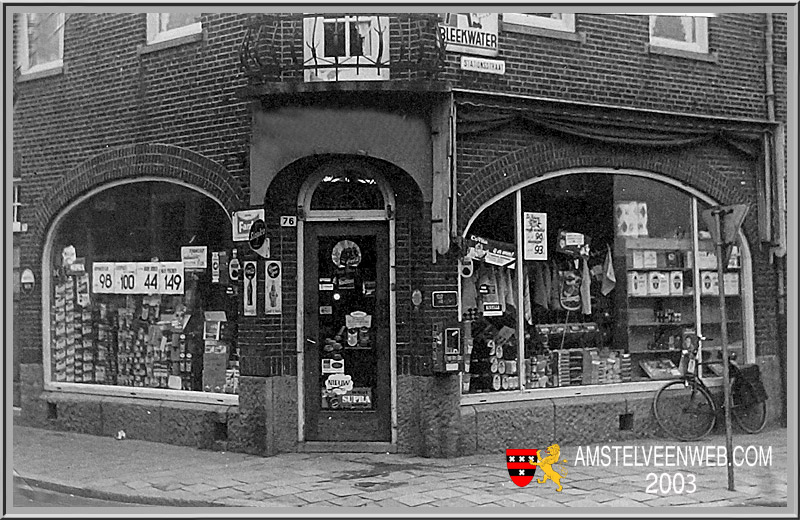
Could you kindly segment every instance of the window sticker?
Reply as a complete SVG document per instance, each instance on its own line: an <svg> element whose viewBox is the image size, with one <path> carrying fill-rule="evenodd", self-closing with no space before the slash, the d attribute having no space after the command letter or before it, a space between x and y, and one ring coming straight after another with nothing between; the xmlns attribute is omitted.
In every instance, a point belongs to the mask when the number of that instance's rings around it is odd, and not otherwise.
<svg viewBox="0 0 800 520"><path fill-rule="evenodd" d="M359 246L354 242L350 240L342 240L335 245L332 251L332 262L338 267L355 267L359 265L361 261L361 251Z"/></svg>

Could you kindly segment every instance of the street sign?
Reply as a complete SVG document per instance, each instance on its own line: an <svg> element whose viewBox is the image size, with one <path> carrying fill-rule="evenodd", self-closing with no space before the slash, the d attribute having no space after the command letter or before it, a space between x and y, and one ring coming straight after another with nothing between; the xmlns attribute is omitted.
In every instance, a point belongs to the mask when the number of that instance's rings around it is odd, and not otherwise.
<svg viewBox="0 0 800 520"><path fill-rule="evenodd" d="M702 211L702 216L716 243L720 240L716 233L716 228L714 212L721 211L721 230L722 238L721 242L726 245L735 243L738 239L738 232L749 210L749 205L742 204L727 206L716 206L706 210Z"/></svg>
<svg viewBox="0 0 800 520"><path fill-rule="evenodd" d="M711 233L715 243L722 243L723 258L720 259L723 265L727 265L732 249L732 245L738 242L738 233L749 209L749 205L742 204L727 206L716 206L701 212L703 219ZM720 216L720 223L718 228L715 217L718 212ZM718 229L719 229L721 236L718 236Z"/></svg>

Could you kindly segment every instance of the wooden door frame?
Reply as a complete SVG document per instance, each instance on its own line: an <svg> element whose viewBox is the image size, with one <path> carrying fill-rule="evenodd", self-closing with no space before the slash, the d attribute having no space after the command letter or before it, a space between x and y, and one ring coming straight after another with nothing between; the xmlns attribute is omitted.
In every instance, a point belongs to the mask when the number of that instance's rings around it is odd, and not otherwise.
<svg viewBox="0 0 800 520"><path fill-rule="evenodd" d="M383 195L385 208L381 210L311 211L311 199L314 191L330 169L324 166L307 178L300 190L298 200L297 241L297 302L296 331L298 412L297 437L299 443L306 443L305 434L305 353L306 343L305 318L303 310L306 279L303 267L305 260L305 222L353 222L388 221L389 330L390 350L389 354L390 374L390 412L391 444L397 445L397 371L396 348L396 271L395 226L394 214L396 206L394 195L387 182L378 172L371 169L362 168L377 181Z"/></svg>

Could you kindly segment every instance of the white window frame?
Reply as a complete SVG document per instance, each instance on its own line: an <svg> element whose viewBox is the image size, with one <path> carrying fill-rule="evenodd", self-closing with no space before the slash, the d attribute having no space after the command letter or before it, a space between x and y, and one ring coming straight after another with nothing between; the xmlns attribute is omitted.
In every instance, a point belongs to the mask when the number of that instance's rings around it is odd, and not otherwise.
<svg viewBox="0 0 800 520"><path fill-rule="evenodd" d="M63 67L64 33L65 13L57 13L59 26L58 51L59 59L30 66L30 62L28 34L28 28L29 16L35 13L22 13L19 30L19 44L20 72L22 75L31 74L42 71Z"/></svg>
<svg viewBox="0 0 800 520"><path fill-rule="evenodd" d="M28 228L20 221L19 214L19 210L22 205L19 200L20 196L19 178L15 178L12 180L13 184L12 215L13 231L15 233L24 231Z"/></svg>
<svg viewBox="0 0 800 520"><path fill-rule="evenodd" d="M311 47L316 48L319 52L317 56L320 65L318 74L313 68L307 68L304 72L304 80L308 82L352 80L389 80L389 16L372 16L344 15L335 17L317 16L309 16L304 19L304 33L303 37L304 61L307 65L313 65ZM369 36L369 48L373 49L373 55L360 57L356 56L332 57L325 54L324 41L324 24L336 21L346 24L366 21L370 21ZM357 69L352 67L338 68L337 65L352 65L359 62L359 58L364 67ZM380 27L383 47L383 52L381 56L376 55L380 46L379 36L377 31ZM384 65L379 70L364 59L365 58L372 62L380 61ZM346 39L345 52L349 52L349 43ZM349 38L349 31L345 29L345 38Z"/></svg>
<svg viewBox="0 0 800 520"><path fill-rule="evenodd" d="M575 14L567 13L561 13L562 19L552 19L530 14L516 13L502 13L504 23L514 24L541 28L551 30L567 32L575 32Z"/></svg>
<svg viewBox="0 0 800 520"><path fill-rule="evenodd" d="M160 27L161 15L171 13L147 13L147 43L150 45L183 37L198 34L202 32L202 25L201 21L196 22L191 24L164 31L160 31Z"/></svg>
<svg viewBox="0 0 800 520"><path fill-rule="evenodd" d="M653 36L656 18L663 15L649 15L649 24L650 44L656 47L667 48L704 54L708 54L708 17L687 14L682 17L691 17L694 23L694 28L697 40L694 42L689 42L666 38Z"/></svg>

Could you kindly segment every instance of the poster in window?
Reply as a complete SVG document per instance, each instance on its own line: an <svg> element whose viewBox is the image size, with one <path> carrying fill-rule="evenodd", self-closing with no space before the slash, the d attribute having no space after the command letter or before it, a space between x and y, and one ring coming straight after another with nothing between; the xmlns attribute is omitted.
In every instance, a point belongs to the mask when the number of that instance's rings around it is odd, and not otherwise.
<svg viewBox="0 0 800 520"><path fill-rule="evenodd" d="M524 224L523 228L524 236L524 260L548 260L547 241L547 213L523 212Z"/></svg>

